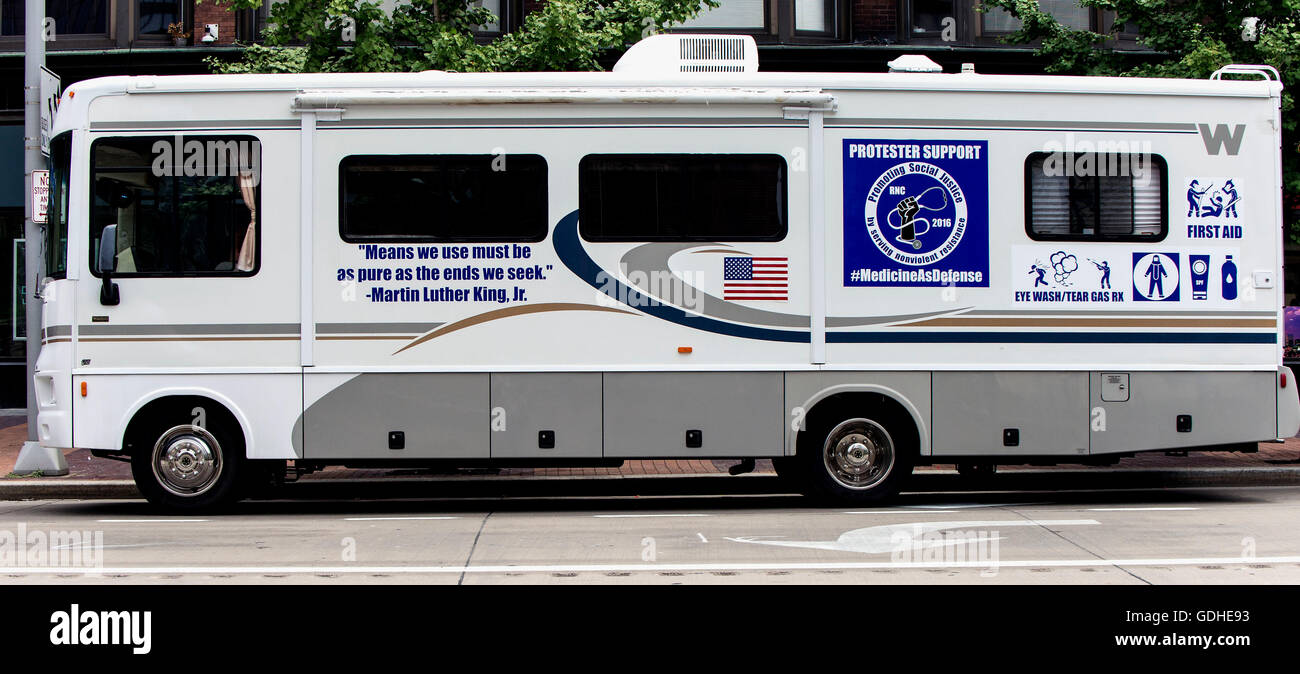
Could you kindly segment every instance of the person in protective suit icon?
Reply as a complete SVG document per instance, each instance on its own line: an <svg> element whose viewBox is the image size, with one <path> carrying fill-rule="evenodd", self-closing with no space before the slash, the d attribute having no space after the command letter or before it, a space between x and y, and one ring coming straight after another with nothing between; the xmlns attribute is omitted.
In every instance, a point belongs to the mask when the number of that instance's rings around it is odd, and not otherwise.
<svg viewBox="0 0 1300 674"><path fill-rule="evenodd" d="M1161 262L1161 256L1155 255L1143 276L1149 277L1149 287L1147 295L1155 299L1160 299L1164 296L1163 285L1163 279L1170 274L1164 267Z"/></svg>

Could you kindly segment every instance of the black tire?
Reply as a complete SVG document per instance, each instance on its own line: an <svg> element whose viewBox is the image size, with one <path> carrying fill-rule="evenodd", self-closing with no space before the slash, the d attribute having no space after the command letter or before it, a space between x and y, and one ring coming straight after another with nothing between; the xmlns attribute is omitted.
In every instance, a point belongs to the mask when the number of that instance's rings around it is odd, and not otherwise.
<svg viewBox="0 0 1300 674"><path fill-rule="evenodd" d="M244 445L242 435L234 424L219 417L210 419L205 426L196 426L184 415L161 414L144 425L131 458L133 478L139 490L152 505L171 512L207 512L219 510L230 505L241 497L244 460Z"/></svg>
<svg viewBox="0 0 1300 674"><path fill-rule="evenodd" d="M910 422L873 414L867 409L863 414L839 413L810 427L800 446L797 457L805 494L819 501L837 505L859 505L880 503L889 500L897 494L912 471L916 456L915 432Z"/></svg>

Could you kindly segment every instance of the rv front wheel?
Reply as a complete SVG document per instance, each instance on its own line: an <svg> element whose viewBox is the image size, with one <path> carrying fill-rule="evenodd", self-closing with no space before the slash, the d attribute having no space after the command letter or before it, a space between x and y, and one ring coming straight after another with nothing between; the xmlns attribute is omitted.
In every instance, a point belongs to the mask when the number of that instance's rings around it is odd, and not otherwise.
<svg viewBox="0 0 1300 674"><path fill-rule="evenodd" d="M132 456L132 472L137 486L150 503L169 510L184 511L211 510L236 500L240 460L231 450L235 445L222 429L189 424L158 426L152 435L154 441L138 449Z"/></svg>
<svg viewBox="0 0 1300 674"><path fill-rule="evenodd" d="M834 423L824 432L820 446L810 446L801 452L805 479L809 494L835 503L856 504L880 502L896 494L912 468L912 448L900 443L900 434L892 432L886 424L866 417L854 417Z"/></svg>

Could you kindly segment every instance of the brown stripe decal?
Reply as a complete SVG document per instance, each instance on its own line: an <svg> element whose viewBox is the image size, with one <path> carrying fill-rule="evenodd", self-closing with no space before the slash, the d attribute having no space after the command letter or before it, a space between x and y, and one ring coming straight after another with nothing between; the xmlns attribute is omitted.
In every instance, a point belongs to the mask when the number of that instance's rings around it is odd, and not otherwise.
<svg viewBox="0 0 1300 674"><path fill-rule="evenodd" d="M458 330L491 321L521 315L562 311L593 311L637 315L633 312L617 308L575 303L540 303L542 304L522 305L490 311L447 324L411 342L394 353L394 355L435 338Z"/></svg>
<svg viewBox="0 0 1300 674"><path fill-rule="evenodd" d="M926 327L941 326L964 327L1131 327L1172 328L1276 328L1276 319L1214 318L1170 319L1160 318L1046 318L1018 317L1014 318L958 317L943 317L905 324L896 327Z"/></svg>

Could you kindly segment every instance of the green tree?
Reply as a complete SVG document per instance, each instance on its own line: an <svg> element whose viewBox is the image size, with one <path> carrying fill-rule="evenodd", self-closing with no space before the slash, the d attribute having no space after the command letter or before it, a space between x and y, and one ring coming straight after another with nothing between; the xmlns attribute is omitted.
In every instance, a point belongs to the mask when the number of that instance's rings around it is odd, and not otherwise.
<svg viewBox="0 0 1300 674"><path fill-rule="evenodd" d="M373 0L290 0L273 6L262 45L251 45L236 62L214 57L207 60L209 67L217 73L286 72L408 72L434 69L458 72L514 71L599 70L598 56L606 50L621 47L695 16L704 7L718 7L719 0L552 0L527 16L522 27L487 43L476 40L474 30L495 20L493 13L470 0L406 0L389 15ZM214 0L234 9L258 8L264 0Z"/></svg>
<svg viewBox="0 0 1300 674"><path fill-rule="evenodd" d="M982 0L981 12L997 6L1022 19L1022 28L1004 39L1013 44L1037 43L1036 53L1047 61L1047 71L1061 74L1191 78L1204 79L1220 67L1233 63L1268 64L1279 70L1284 87L1282 105L1284 190L1290 209L1300 208L1300 131L1295 108L1294 88L1300 85L1300 0L1077 0L1080 5L1114 13L1116 20L1108 33L1066 28L1039 7L1037 0ZM1114 47L1116 35L1126 25L1136 27L1140 43L1155 53L1139 60ZM1300 243L1300 223L1291 218L1289 237ZM1252 17L1257 19L1253 37L1243 30L1243 22Z"/></svg>

